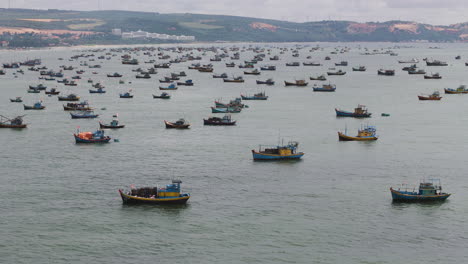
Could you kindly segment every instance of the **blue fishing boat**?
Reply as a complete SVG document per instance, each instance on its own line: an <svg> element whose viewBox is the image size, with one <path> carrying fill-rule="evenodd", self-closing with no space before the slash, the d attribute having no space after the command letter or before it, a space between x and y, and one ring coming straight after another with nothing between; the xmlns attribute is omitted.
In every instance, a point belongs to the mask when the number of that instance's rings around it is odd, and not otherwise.
<svg viewBox="0 0 468 264"><path fill-rule="evenodd" d="M70 113L72 119L89 119L96 118L100 115L94 113L93 111L82 111L80 112L74 113Z"/></svg>
<svg viewBox="0 0 468 264"><path fill-rule="evenodd" d="M336 116L341 117L349 117L364 118L371 117L371 113L368 113L368 112L367 108L363 105L357 105L359 106L354 109L354 112L352 112L341 110L337 108L335 108Z"/></svg>
<svg viewBox="0 0 468 264"><path fill-rule="evenodd" d="M193 86L194 84L192 80L190 79L188 80L187 80L183 82L177 82L177 85L186 86Z"/></svg>
<svg viewBox="0 0 468 264"><path fill-rule="evenodd" d="M106 93L106 91L102 88L98 88L95 90L90 89L89 92L89 93L93 94L94 93L103 94L101 93Z"/></svg>
<svg viewBox="0 0 468 264"><path fill-rule="evenodd" d="M131 92L131 90L122 94L119 94L120 98L133 98L133 95L129 92Z"/></svg>
<svg viewBox="0 0 468 264"><path fill-rule="evenodd" d="M252 149L253 159L256 160L274 160L295 159L299 159L305 154L302 152L297 152L298 142L291 141L286 145L271 146L265 147L261 145L260 146L258 151Z"/></svg>
<svg viewBox="0 0 468 264"><path fill-rule="evenodd" d="M177 90L178 88L175 83L171 83L170 85L166 87L161 87L160 85L159 89L162 90Z"/></svg>
<svg viewBox="0 0 468 264"><path fill-rule="evenodd" d="M178 180L172 180L172 184L165 185L165 188L151 187L136 188L132 187L130 191L125 192L124 190L119 189L119 193L122 199L123 203L128 204L184 204L188 201L190 197L190 193L181 193L180 184L181 186L182 181Z"/></svg>
<svg viewBox="0 0 468 264"><path fill-rule="evenodd" d="M444 201L452 194L442 192L442 188L439 179L430 179L427 181L422 181L419 186L419 190L417 192L415 189L411 190L408 190L407 186L404 188L393 189L391 186L390 190L392 195L393 202L425 202Z"/></svg>
<svg viewBox="0 0 468 264"><path fill-rule="evenodd" d="M212 113L240 113L242 109L243 108L239 108L231 107L223 108L211 107L212 111Z"/></svg>
<svg viewBox="0 0 468 264"><path fill-rule="evenodd" d="M320 87L316 85L314 85L313 90L313 91L320 92L334 92L336 89L336 85L328 84L323 84L322 87Z"/></svg>
<svg viewBox="0 0 468 264"><path fill-rule="evenodd" d="M94 132L81 132L77 131L77 132L74 136L76 143L108 143L112 139L108 136L105 136L105 134L104 130L98 130Z"/></svg>
<svg viewBox="0 0 468 264"><path fill-rule="evenodd" d="M43 103L40 101L38 102L37 102L32 106L22 105L24 106L24 110L41 110L45 109L45 106L41 104Z"/></svg>
<svg viewBox="0 0 468 264"><path fill-rule="evenodd" d="M252 96L246 96L241 94L241 99L244 100L267 100L268 98L268 96L266 96L265 92L262 92L255 94Z"/></svg>

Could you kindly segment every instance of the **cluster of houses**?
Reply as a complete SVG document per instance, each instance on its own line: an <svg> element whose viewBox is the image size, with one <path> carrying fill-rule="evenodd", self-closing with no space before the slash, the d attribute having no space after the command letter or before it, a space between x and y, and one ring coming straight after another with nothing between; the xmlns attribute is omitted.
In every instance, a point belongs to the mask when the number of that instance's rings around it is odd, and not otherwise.
<svg viewBox="0 0 468 264"><path fill-rule="evenodd" d="M122 32L121 29L113 29L112 32L113 35L117 35L122 37L122 39L143 38L151 38L165 40L189 41L195 41L195 37L193 36L177 35L173 35L154 33L147 32L139 30L137 31L126 32Z"/></svg>

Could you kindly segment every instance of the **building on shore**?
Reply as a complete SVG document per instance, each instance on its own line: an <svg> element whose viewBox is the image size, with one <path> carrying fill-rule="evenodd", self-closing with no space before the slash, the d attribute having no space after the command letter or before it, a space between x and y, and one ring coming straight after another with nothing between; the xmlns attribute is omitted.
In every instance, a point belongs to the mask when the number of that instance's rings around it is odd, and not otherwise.
<svg viewBox="0 0 468 264"><path fill-rule="evenodd" d="M156 39L167 40L188 41L195 41L195 36L176 35L172 35L155 33L151 33L140 30L137 31L125 32L120 31L122 39L138 39L147 38ZM113 31L112 29L112 34L117 35L113 33L115 29Z"/></svg>

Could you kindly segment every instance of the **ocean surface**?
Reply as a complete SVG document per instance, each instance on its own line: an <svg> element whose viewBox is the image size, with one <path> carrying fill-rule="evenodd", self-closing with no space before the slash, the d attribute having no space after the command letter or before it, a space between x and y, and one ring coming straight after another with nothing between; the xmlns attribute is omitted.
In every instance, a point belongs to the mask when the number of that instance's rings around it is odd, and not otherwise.
<svg viewBox="0 0 468 264"><path fill-rule="evenodd" d="M170 69L161 69L150 79L136 79L132 69L152 66L142 62L157 57L150 58L138 52L139 66L121 65L121 53L109 60L98 60L99 51L89 65L102 64L101 70L78 66L90 57L71 62L67 59L80 53L91 54L83 48L64 48L22 51L0 50L1 63L38 58L50 69L59 70L60 65L71 65L86 70L76 88L38 80L39 73L25 70L15 79L11 68L0 79L0 114L9 117L26 114L27 130L0 129L0 263L336 263L465 263L468 259L468 186L467 169L468 95L444 95L443 88L455 88L468 82L468 46L463 44L325 43L301 43L300 58L293 58L290 50L280 55L277 47L294 48L295 44L212 44L185 45L187 46L262 47L271 48L271 54L259 65L276 65L278 70L255 76L245 75L246 83L224 83L210 74L186 69L192 62L173 64ZM191 193L190 201L184 206L124 206L117 190L134 184L138 186L161 186L181 178L183 191ZM445 191L453 194L444 204L393 204L389 188L404 183L415 186L424 178L440 178ZM246 101L249 108L231 116L239 123L233 127L203 127L203 119L212 116L210 107L217 98L227 102L243 93L252 94L262 91L271 97L266 101ZM56 85L63 94L74 92L90 102L101 116L93 120L72 120L55 96L26 93L27 87L41 82L50 88ZM277 145L279 140L296 140L305 155L299 162L253 162L251 152L261 144ZM125 128L107 133L120 141L102 145L76 145L72 136L78 126L83 131L94 131L98 126L98 120L108 123L116 112ZM324 73L331 67L347 71L346 76L329 76L327 81L338 86L335 93L313 93L311 80L308 87L284 87L283 81L306 78ZM158 78L183 70L196 85L174 91L170 100L153 99L151 94L160 94ZM347 129L349 134L355 134L361 125L376 125L379 138L376 142L339 142L337 132ZM420 59L419 67L443 76L442 80L424 80L422 75L408 75L397 61L412 58ZM368 119L336 118L334 108L352 110L358 104L365 104L374 117ZM8 102L16 96L22 96L26 105L42 99L47 108L42 111L24 111L22 104ZM175 121L182 116L193 124L189 130L165 130L163 120ZM225 67L226 60L214 63L214 72L241 76L243 69ZM88 78L105 83L107 94L88 94ZM285 67L286 62L309 60L325 63L320 67ZM418 101L417 95L431 93L437 89L444 98L440 101ZM389 47L399 55L361 55L366 49L384 51ZM422 58L448 61L447 67L426 67ZM378 68L396 69L396 77L377 76ZM274 86L255 85L255 80L270 78L277 82ZM126 84L118 84L118 79L104 76L115 72L123 73ZM133 88L134 99L120 99L118 94ZM236 64L253 58L254 52L246 50ZM351 47L348 53L330 54L335 48ZM351 67L367 65L367 72L352 72ZM335 67L333 63L344 60L350 62L348 67ZM201 63L208 63L215 53L206 52ZM278 55L281 61L268 61L268 57ZM65 71L66 77L76 76L75 71ZM310 52L317 44L324 49ZM181 54L165 52L175 58ZM381 113L389 113L390 117L381 117ZM323 60L328 54L330 61Z"/></svg>

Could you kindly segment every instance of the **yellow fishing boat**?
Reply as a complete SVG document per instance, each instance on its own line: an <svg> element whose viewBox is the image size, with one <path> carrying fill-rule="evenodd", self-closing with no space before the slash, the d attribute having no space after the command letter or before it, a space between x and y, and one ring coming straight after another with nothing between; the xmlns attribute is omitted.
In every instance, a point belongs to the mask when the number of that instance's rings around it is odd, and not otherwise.
<svg viewBox="0 0 468 264"><path fill-rule="evenodd" d="M346 129L344 133L340 132L338 132L339 140L342 141L373 141L378 139L377 135L376 134L376 128L373 126L365 126L358 130L358 135L356 136L351 136L347 135L346 131Z"/></svg>

